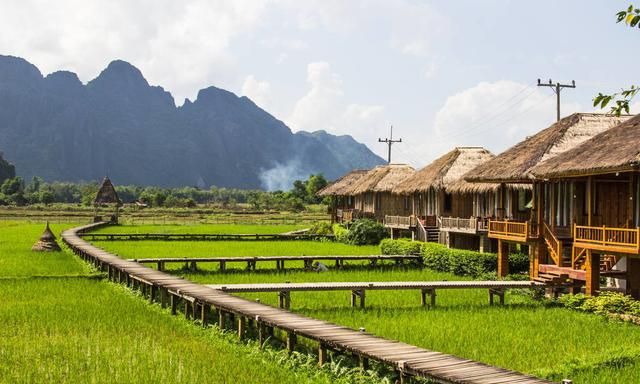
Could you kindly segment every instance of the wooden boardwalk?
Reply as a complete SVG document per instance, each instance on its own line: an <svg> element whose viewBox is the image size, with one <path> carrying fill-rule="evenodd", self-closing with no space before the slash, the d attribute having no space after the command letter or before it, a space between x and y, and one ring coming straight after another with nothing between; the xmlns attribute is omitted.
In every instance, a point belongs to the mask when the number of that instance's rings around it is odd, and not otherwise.
<svg viewBox="0 0 640 384"><path fill-rule="evenodd" d="M190 234L168 233L80 233L79 236L91 241L145 241L149 240L158 241L241 241L245 240L250 241L307 240L334 239L334 235L301 234L297 233L275 234L222 234L218 233L212 234Z"/></svg>
<svg viewBox="0 0 640 384"><path fill-rule="evenodd" d="M304 268L311 268L314 261L334 261L337 268L343 266L345 261L368 261L375 266L380 262L391 261L400 264L406 261L416 262L421 264L423 259L422 256L416 255L318 255L314 256L254 256L232 257L175 257L159 258L129 259L142 264L156 264L158 270L164 270L167 263L184 263L189 268L196 269L198 263L218 263L221 271L225 270L228 263L247 263L247 269L255 270L257 262L276 262L276 269L285 269L285 261L303 261Z"/></svg>
<svg viewBox="0 0 640 384"><path fill-rule="evenodd" d="M436 306L436 290L447 289L487 289L489 294L489 304L494 304L494 296L498 296L501 304L504 304L504 294L507 289L531 289L537 287L544 287L544 284L528 281L407 281L405 282L321 282L299 283L280 283L246 284L206 285L209 287L230 293L265 292L278 292L279 306L286 309L290 309L290 292L299 291L309 292L320 291L351 291L351 306L355 308L357 299L359 300L361 309L365 307L366 290L419 290L421 294L421 302L423 306L427 305L427 297L430 297L430 306Z"/></svg>
<svg viewBox="0 0 640 384"><path fill-rule="evenodd" d="M326 362L328 349L351 353L358 357L364 367L371 358L394 367L399 373L402 382L408 382L411 376L425 377L441 383L494 384L505 383L538 384L551 382L516 372L386 339L327 322L310 318L234 296L222 291L191 282L163 272L151 269L133 261L122 259L86 242L77 235L103 225L99 223L64 231L61 238L75 253L98 268L107 272L110 279L138 288L152 301L159 301L162 306L170 305L173 314L177 313L178 306L183 304L186 318L200 319L205 327L215 317L222 328L232 326L242 338L254 333L261 342L277 328L287 334L286 343L289 350L294 350L298 336L318 342L319 364Z"/></svg>

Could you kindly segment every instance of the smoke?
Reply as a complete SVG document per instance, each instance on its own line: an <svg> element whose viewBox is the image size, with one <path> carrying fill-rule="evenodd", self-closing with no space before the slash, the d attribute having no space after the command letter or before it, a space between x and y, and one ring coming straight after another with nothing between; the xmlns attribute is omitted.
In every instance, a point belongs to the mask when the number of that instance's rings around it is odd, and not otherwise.
<svg viewBox="0 0 640 384"><path fill-rule="evenodd" d="M263 170L259 176L262 188L268 191L272 191L281 190L285 191L291 189L294 181L297 180L306 178L306 174L300 167L300 162L297 160L291 160L285 164L276 163L274 167L267 170Z"/></svg>

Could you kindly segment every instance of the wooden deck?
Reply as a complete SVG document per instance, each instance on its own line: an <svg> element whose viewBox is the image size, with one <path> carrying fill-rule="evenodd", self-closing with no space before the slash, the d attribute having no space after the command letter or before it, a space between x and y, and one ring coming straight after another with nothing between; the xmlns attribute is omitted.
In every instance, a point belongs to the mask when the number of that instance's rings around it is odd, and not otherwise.
<svg viewBox="0 0 640 384"><path fill-rule="evenodd" d="M333 239L334 235L299 234L295 233L277 234L178 234L156 233L81 233L77 235L89 241L114 241L118 240L125 241L141 241L145 240L164 241L234 241L249 240L253 241L294 240L306 240Z"/></svg>
<svg viewBox="0 0 640 384"><path fill-rule="evenodd" d="M280 308L290 308L290 292L299 291L306 292L329 291L351 291L351 306L355 308L358 299L362 309L365 305L366 291L379 290L419 290L421 294L421 302L423 306L427 305L427 296L430 297L430 306L436 306L436 290L447 289L488 289L489 297L489 303L493 304L494 296L499 296L501 304L504 304L504 294L506 289L512 289L516 288L527 289L544 286L539 283L528 281L504 281L417 281L395 282L328 282L292 283L243 284L209 285L206 286L229 293L264 292L278 292Z"/></svg>
<svg viewBox="0 0 640 384"><path fill-rule="evenodd" d="M397 264L403 264L406 260L422 264L423 258L419 255L318 255L314 256L255 256L233 257L176 257L158 258L130 259L142 264L156 264L158 270L164 270L167 263L183 263L192 269L196 269L198 263L218 263L222 272L226 269L227 264L234 263L246 263L249 270L255 270L257 262L276 262L276 270L285 269L285 261L303 261L304 268L311 268L314 261L334 261L336 267L342 267L345 261L368 261L373 265L387 261L391 261Z"/></svg>
<svg viewBox="0 0 640 384"><path fill-rule="evenodd" d="M170 305L172 313L177 313L178 305L183 304L185 316L191 319L199 318L205 327L212 319L213 314L217 315L218 324L223 327L232 325L240 337L246 337L251 326L261 342L275 328L280 329L287 334L287 347L293 351L298 336L318 341L319 363L325 363L329 348L357 355L364 367L368 364L368 359L375 359L391 366L399 372L402 382L408 382L411 376L425 377L443 383L495 384L502 383L538 384L551 382L520 373L390 340L327 322L313 319L230 295L225 292L188 281L161 271L157 271L130 260L124 260L84 241L79 234L104 225L104 222L66 230L62 235L63 241L80 257L107 272L110 279L138 288L152 301L159 301L162 306Z"/></svg>

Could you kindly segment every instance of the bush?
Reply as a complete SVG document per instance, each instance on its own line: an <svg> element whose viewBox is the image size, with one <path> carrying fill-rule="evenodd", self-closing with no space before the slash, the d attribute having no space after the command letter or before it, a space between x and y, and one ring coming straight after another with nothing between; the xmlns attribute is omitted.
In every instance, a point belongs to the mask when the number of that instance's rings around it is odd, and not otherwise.
<svg viewBox="0 0 640 384"><path fill-rule="evenodd" d="M417 255L421 254L422 246L423 243L409 240L410 239L398 239L394 240L390 239L383 239L380 244L381 253L387 255Z"/></svg>
<svg viewBox="0 0 640 384"><path fill-rule="evenodd" d="M346 243L348 242L348 238L349 232L345 227L340 224L335 224L332 226L332 230L335 237L335 240L339 242Z"/></svg>
<svg viewBox="0 0 640 384"><path fill-rule="evenodd" d="M382 224L369 219L358 219L351 227L348 232L347 239L347 243L355 245L375 245L379 244L381 240L387 236L387 234Z"/></svg>
<svg viewBox="0 0 640 384"><path fill-rule="evenodd" d="M627 314L635 316L640 316L640 301L635 300L631 297L618 292L603 292L598 296L586 296L582 294L570 295L564 295L559 298L558 302L566 307L571 309L600 314L616 313L619 314Z"/></svg>
<svg viewBox="0 0 640 384"><path fill-rule="evenodd" d="M331 224L330 224L326 222L317 222L313 224L313 225L309 230L308 234L327 235L331 235L333 232Z"/></svg>

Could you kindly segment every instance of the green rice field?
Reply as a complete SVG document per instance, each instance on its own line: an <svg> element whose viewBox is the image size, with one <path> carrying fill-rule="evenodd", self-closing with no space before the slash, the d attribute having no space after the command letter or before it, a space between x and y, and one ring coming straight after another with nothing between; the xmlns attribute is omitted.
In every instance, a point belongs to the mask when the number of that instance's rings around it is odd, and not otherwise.
<svg viewBox="0 0 640 384"><path fill-rule="evenodd" d="M218 224L196 225L122 225L105 227L95 231L95 233L156 233L179 234L203 234L201 233L212 234L220 233L227 234L278 234L307 228L310 226L289 224L283 225L260 225L238 224Z"/></svg>
<svg viewBox="0 0 640 384"><path fill-rule="evenodd" d="M436 308L425 308L420 305L419 291L373 291L367 293L367 309L350 308L350 292L292 292L292 311L355 328L363 327L372 333L423 347L464 357L556 380L571 378L576 383L603 383L640 382L640 370L634 369L640 362L640 327L626 323L609 321L601 317L546 305L521 292L508 293L505 306L489 306L487 290L440 290L438 294ZM331 268L329 272L319 273L295 269L279 272L268 266L255 272L237 270L225 273L205 269L194 273L179 269L173 272L203 284L266 283L329 281L407 281L460 280L458 276L407 267L370 267L353 265L342 270ZM344 248L342 244L310 242L279 242L291 250L284 253L270 242L216 242L202 243L202 247L210 247L209 256L223 256L341 253L358 254L362 247ZM124 255L134 254L137 258L150 257L160 247L169 246L173 255L188 256L187 249L201 246L190 242L138 242L99 242L100 246ZM273 293L240 294L250 299L258 299L271 305L277 305L277 295ZM378 249L365 246L367 254L379 253ZM323 252L310 253L311 249Z"/></svg>

